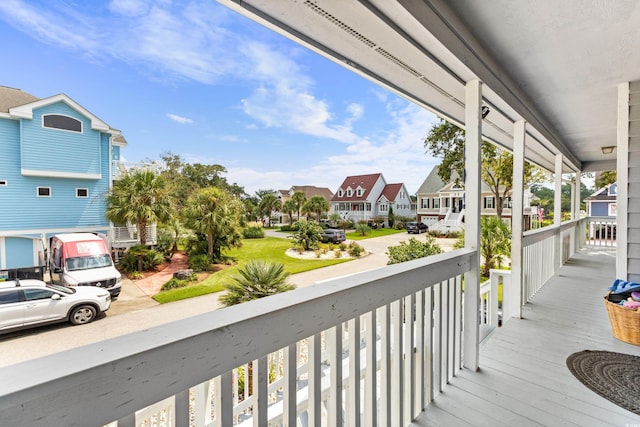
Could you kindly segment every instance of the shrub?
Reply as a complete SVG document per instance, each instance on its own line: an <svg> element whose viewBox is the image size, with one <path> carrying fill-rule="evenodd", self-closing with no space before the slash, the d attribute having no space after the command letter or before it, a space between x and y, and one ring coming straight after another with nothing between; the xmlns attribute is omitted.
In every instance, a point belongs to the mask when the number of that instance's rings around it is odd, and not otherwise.
<svg viewBox="0 0 640 427"><path fill-rule="evenodd" d="M208 256L209 255L203 254L198 255L190 256L188 262L189 268L195 271L210 271L211 261Z"/></svg>
<svg viewBox="0 0 640 427"><path fill-rule="evenodd" d="M315 250L315 254L316 258L321 258L321 257L323 253L323 251L318 249L319 250Z"/></svg>
<svg viewBox="0 0 640 427"><path fill-rule="evenodd" d="M247 227L243 230L243 234L244 238L248 239L259 238L264 238L265 234L263 229L261 227L253 226L249 226L251 227Z"/></svg>
<svg viewBox="0 0 640 427"><path fill-rule="evenodd" d="M364 236L371 233L371 228L365 223L360 223L356 228L355 230L359 235Z"/></svg>
<svg viewBox="0 0 640 427"><path fill-rule="evenodd" d="M334 256L337 258L341 258L342 254L342 251L339 249L335 249L334 252Z"/></svg>
<svg viewBox="0 0 640 427"><path fill-rule="evenodd" d="M361 246L354 242L353 242L348 246L348 251L349 255L354 257L358 257L362 254L364 250Z"/></svg>
<svg viewBox="0 0 640 427"><path fill-rule="evenodd" d="M284 225L280 227L280 230L283 231L296 231L298 228L297 222L292 225Z"/></svg>
<svg viewBox="0 0 640 427"><path fill-rule="evenodd" d="M127 273L131 273L139 271L150 271L155 269L156 267L164 262L164 258L162 254L143 245L137 245L130 248L121 259L119 265L122 270Z"/></svg>
<svg viewBox="0 0 640 427"><path fill-rule="evenodd" d="M184 287L188 285L190 281L173 278L168 281L162 285L161 290L162 291L164 291L172 289Z"/></svg>
<svg viewBox="0 0 640 427"><path fill-rule="evenodd" d="M136 280L141 279L145 276L140 272L136 271L134 271L128 274L128 275L131 280Z"/></svg>
<svg viewBox="0 0 640 427"><path fill-rule="evenodd" d="M423 243L412 237L408 242L400 242L400 246L390 246L387 253L389 257L388 264L392 264L399 263L441 253L443 252L439 245L438 246L433 237L427 235L425 243Z"/></svg>

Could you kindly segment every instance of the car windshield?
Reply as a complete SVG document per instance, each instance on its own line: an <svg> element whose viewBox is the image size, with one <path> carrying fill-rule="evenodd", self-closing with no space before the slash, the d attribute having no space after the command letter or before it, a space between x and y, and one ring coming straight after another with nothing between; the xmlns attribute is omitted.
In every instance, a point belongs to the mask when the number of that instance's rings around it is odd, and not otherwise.
<svg viewBox="0 0 640 427"><path fill-rule="evenodd" d="M108 267L112 265L111 259L108 254L101 254L103 255L92 256L88 256L69 258L66 261L66 267L68 271L75 271L82 270L105 267Z"/></svg>
<svg viewBox="0 0 640 427"><path fill-rule="evenodd" d="M46 287L63 293L69 294L73 294L75 293L75 289L69 288L54 284L47 284Z"/></svg>

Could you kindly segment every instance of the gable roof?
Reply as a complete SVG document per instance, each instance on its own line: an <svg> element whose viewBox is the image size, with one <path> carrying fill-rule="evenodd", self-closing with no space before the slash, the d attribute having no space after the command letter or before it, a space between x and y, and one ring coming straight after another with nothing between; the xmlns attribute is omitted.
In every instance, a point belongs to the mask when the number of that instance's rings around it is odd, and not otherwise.
<svg viewBox="0 0 640 427"><path fill-rule="evenodd" d="M366 200L377 181L383 176L380 172L375 174L349 176L345 179L339 188L344 191L343 195L339 197L339 191L332 197L331 201L362 201ZM354 191L359 187L360 187L364 190L362 196L357 196L357 192ZM354 190L353 196L348 197L346 191L348 187Z"/></svg>
<svg viewBox="0 0 640 427"><path fill-rule="evenodd" d="M384 196L389 202L391 202L395 201L399 193L403 186L403 184L401 183L396 183L394 184L387 184L384 188L379 199Z"/></svg>
<svg viewBox="0 0 640 427"><path fill-rule="evenodd" d="M416 194L433 194L439 192L446 184L440 177L438 174L439 166L435 166L431 171L417 191ZM454 183L458 176L457 172L453 171L452 174L452 180Z"/></svg>
<svg viewBox="0 0 640 427"><path fill-rule="evenodd" d="M38 98L21 90L4 86L0 86L0 114L4 113L11 118L26 119L32 119L33 115L33 110L45 106L59 102L63 102L81 114L90 119L92 129L113 135L112 141L114 145L123 146L127 146L127 141L122 135L120 130L113 128L65 94L60 94L45 98Z"/></svg>
<svg viewBox="0 0 640 427"><path fill-rule="evenodd" d="M327 201L331 200L333 196L333 192L329 189L325 187L319 187L308 185L302 186L292 186L290 190L286 191L289 193L297 192L298 191L304 193L306 198L308 199L314 196L318 195L324 197Z"/></svg>
<svg viewBox="0 0 640 427"><path fill-rule="evenodd" d="M618 184L612 183L598 190L591 195L584 199L584 201L613 201L617 200L617 194L609 194L609 190L611 186Z"/></svg>

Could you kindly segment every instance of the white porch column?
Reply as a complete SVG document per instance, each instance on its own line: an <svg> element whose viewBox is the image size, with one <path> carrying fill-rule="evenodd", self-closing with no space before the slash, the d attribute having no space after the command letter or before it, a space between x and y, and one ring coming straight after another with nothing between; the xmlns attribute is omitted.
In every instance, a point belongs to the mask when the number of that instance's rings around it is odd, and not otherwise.
<svg viewBox="0 0 640 427"><path fill-rule="evenodd" d="M503 301L503 304L509 304L509 312L511 317L522 318L522 300L523 274L522 261L523 263L523 248L522 243L523 239L524 191L524 150L526 126L526 122L522 121L517 121L514 125L513 171L512 208L512 235L511 258L511 276L510 301ZM503 306L503 314L506 312Z"/></svg>
<svg viewBox="0 0 640 427"><path fill-rule="evenodd" d="M554 241L554 273L559 269L562 264L562 248L561 235L559 229L562 219L561 201L562 185L562 172L563 158L562 154L556 154L555 163L555 182L554 205L554 226L558 228Z"/></svg>
<svg viewBox="0 0 640 427"><path fill-rule="evenodd" d="M465 274L464 307L464 367L476 371L479 367L479 286L480 282L479 261L480 221L481 167L481 104L482 100L481 89L481 82L476 79L467 83L465 90L465 132L466 136L465 143L465 248L478 251L471 269L469 273Z"/></svg>
<svg viewBox="0 0 640 427"><path fill-rule="evenodd" d="M617 223L616 244L616 277L628 280L628 223L629 205L628 201L629 193L628 185L629 181L629 122L630 86L628 82L618 85L618 107L617 130L617 211L616 219Z"/></svg>
<svg viewBox="0 0 640 427"><path fill-rule="evenodd" d="M580 207L581 187L582 171L578 170L575 176L575 181L572 194L572 214L571 218L575 220L580 218Z"/></svg>
<svg viewBox="0 0 640 427"><path fill-rule="evenodd" d="M572 196L572 219L576 220L580 219L580 215L581 211L580 207L581 189L582 175L582 171L578 170L576 173L574 186ZM575 245L573 251L577 252L582 247L584 240L585 229L581 227L576 227L573 237L573 241Z"/></svg>

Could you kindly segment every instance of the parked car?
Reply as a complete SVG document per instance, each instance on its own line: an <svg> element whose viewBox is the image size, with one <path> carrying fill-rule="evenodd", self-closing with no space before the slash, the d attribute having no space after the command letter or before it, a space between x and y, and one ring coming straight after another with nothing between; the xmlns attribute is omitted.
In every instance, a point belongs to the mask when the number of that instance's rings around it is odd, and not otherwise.
<svg viewBox="0 0 640 427"><path fill-rule="evenodd" d="M29 328L51 323L68 321L74 325L90 323L100 314L108 310L111 303L111 296L107 290L92 286L67 288L63 286L45 283L39 280L29 279L31 280L16 280L0 282L0 333Z"/></svg>
<svg viewBox="0 0 640 427"><path fill-rule="evenodd" d="M412 234L412 233L419 234L423 232L427 232L429 227L425 224L421 222L408 222L407 221L406 226L407 233Z"/></svg>
<svg viewBox="0 0 640 427"><path fill-rule="evenodd" d="M345 242L346 238L344 230L338 229L325 229L321 234L321 240L325 243L329 242L334 243L338 243Z"/></svg>

